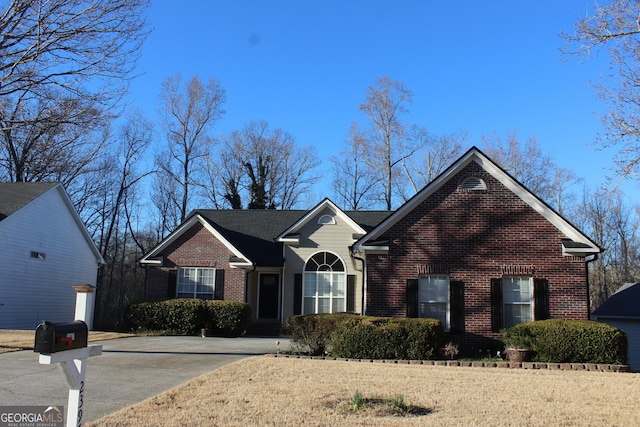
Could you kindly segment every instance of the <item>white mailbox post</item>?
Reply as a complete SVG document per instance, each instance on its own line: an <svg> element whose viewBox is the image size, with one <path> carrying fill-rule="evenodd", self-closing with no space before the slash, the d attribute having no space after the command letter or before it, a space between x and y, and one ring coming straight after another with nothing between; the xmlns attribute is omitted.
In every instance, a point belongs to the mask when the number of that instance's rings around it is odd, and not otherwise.
<svg viewBox="0 0 640 427"><path fill-rule="evenodd" d="M65 374L69 387L69 394L67 412L66 427L78 427L82 425L82 421L84 408L84 391L85 383L87 358L97 356L102 354L102 345L90 345L90 346L51 353L52 354L40 354L39 359L39 364L60 364ZM89 285L74 285L76 292L76 301L75 320L81 320L91 325L93 309L93 293L96 287ZM69 336L67 340L74 340L75 336Z"/></svg>

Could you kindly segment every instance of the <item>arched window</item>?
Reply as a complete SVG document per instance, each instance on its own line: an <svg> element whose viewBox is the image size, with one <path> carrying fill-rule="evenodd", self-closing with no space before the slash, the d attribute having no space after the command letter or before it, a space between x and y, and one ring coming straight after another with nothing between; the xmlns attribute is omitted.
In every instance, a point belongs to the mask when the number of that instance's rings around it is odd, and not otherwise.
<svg viewBox="0 0 640 427"><path fill-rule="evenodd" d="M305 265L304 274L303 299L303 313L305 314L345 312L346 307L346 274L344 264L338 256L329 252L319 252L312 256Z"/></svg>

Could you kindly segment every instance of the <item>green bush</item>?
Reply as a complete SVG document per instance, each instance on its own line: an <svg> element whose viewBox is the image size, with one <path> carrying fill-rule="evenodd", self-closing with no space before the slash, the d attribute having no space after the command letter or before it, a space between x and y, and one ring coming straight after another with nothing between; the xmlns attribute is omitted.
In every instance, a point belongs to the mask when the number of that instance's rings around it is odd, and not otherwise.
<svg viewBox="0 0 640 427"><path fill-rule="evenodd" d="M336 314L316 314L298 315L292 316L287 319L287 326L290 337L290 341L298 351L312 355L322 355L330 349L331 345L331 335L342 323L357 322L361 316L352 314L340 313Z"/></svg>
<svg viewBox="0 0 640 427"><path fill-rule="evenodd" d="M542 362L571 363L592 363L625 364L627 360L627 338L625 333L618 329L602 323L583 320L551 319L547 320L521 323L502 332L504 345L524 348L528 348L536 352L535 360Z"/></svg>
<svg viewBox="0 0 640 427"><path fill-rule="evenodd" d="M199 333L201 328L210 328L214 334L226 336L237 336L243 334L251 319L251 309L249 305L243 302L214 300L208 301L197 299L170 299L159 301L149 301L132 304L127 311L126 317L133 329L161 332L178 335L194 335Z"/></svg>
<svg viewBox="0 0 640 427"><path fill-rule="evenodd" d="M235 301L211 300L205 302L205 319L204 326L210 329L214 335L229 336L239 336L243 334L251 321L252 313L251 307L246 303Z"/></svg>
<svg viewBox="0 0 640 427"><path fill-rule="evenodd" d="M438 350L444 340L444 335L441 323L435 319L425 319L373 318L363 317L359 323L344 324L333 333L332 340L332 354L338 357L368 359L386 359L425 360L435 358Z"/></svg>

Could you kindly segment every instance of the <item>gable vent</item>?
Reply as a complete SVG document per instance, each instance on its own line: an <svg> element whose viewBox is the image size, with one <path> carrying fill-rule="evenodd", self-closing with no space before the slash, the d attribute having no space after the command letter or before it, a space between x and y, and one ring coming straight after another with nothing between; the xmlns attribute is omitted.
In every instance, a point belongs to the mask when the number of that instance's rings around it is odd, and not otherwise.
<svg viewBox="0 0 640 427"><path fill-rule="evenodd" d="M470 177L466 179L465 179L461 185L462 190L476 191L485 190L487 189L486 183L481 178L475 177Z"/></svg>
<svg viewBox="0 0 640 427"><path fill-rule="evenodd" d="M318 220L318 224L322 225L331 224L336 224L335 218L330 215L326 214L324 215L322 215Z"/></svg>

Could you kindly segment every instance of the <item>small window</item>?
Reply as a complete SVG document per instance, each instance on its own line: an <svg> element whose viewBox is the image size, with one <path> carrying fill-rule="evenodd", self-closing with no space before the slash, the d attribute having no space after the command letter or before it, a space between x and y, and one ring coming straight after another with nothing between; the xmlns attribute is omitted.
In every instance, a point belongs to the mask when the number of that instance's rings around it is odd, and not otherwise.
<svg viewBox="0 0 640 427"><path fill-rule="evenodd" d="M215 280L215 269L211 268L188 268L180 267L178 269L177 286L177 298L196 298L209 300L214 298Z"/></svg>
<svg viewBox="0 0 640 427"><path fill-rule="evenodd" d="M336 223L334 217L330 216L332 215L324 214L326 215L322 215L318 220L318 224L325 225L330 224L334 224Z"/></svg>
<svg viewBox="0 0 640 427"><path fill-rule="evenodd" d="M418 288L419 317L428 318L434 318L439 320L445 330L449 330L449 277L445 275L431 275L419 277Z"/></svg>
<svg viewBox="0 0 640 427"><path fill-rule="evenodd" d="M522 322L528 322L533 320L533 312L532 307L533 303L532 292L532 281L530 277L503 277L502 282L503 314L504 312L503 325L506 329Z"/></svg>
<svg viewBox="0 0 640 427"><path fill-rule="evenodd" d="M487 189L486 183L481 178L477 177L469 177L462 182L461 187L463 190L474 191L479 191Z"/></svg>

